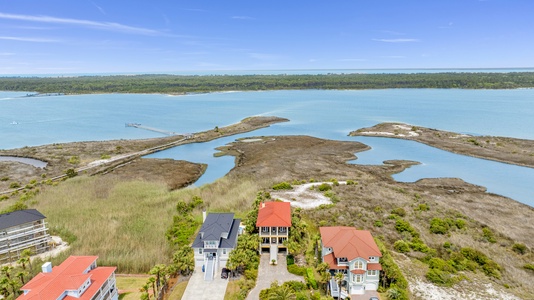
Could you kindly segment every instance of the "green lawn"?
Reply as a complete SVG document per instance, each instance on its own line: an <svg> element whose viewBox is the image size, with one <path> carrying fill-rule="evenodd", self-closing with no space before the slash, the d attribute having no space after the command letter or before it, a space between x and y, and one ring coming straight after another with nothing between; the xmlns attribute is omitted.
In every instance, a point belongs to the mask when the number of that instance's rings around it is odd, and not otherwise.
<svg viewBox="0 0 534 300"><path fill-rule="evenodd" d="M119 292L126 291L118 296L120 300L139 300L141 295L140 288L146 283L149 275L141 277L137 277L116 276L116 282Z"/></svg>

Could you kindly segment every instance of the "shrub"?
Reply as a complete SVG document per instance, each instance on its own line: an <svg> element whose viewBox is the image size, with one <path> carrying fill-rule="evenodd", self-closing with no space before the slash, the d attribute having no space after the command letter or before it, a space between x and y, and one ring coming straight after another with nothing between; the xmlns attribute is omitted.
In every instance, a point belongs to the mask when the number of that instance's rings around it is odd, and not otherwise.
<svg viewBox="0 0 534 300"><path fill-rule="evenodd" d="M306 273L306 268L298 266L299 265L294 264L293 265L289 265L287 266L288 272L289 272L295 275L300 276L304 276Z"/></svg>
<svg viewBox="0 0 534 300"><path fill-rule="evenodd" d="M383 226L383 222L379 220L377 220L374 222L374 226L377 227L381 227Z"/></svg>
<svg viewBox="0 0 534 300"><path fill-rule="evenodd" d="M286 258L287 266L293 265L294 263L294 259L293 255L287 255Z"/></svg>
<svg viewBox="0 0 534 300"><path fill-rule="evenodd" d="M446 221L436 217L431 220L430 227L430 232L431 232L435 234L446 234L450 228L448 222L446 222Z"/></svg>
<svg viewBox="0 0 534 300"><path fill-rule="evenodd" d="M108 154L102 154L101 157L101 159L109 159L112 157Z"/></svg>
<svg viewBox="0 0 534 300"><path fill-rule="evenodd" d="M411 226L409 222L404 220L401 218L397 218L396 220L395 229L400 233L405 232L409 232L412 236L413 237L419 237L419 233Z"/></svg>
<svg viewBox="0 0 534 300"><path fill-rule="evenodd" d="M525 245L521 243L516 243L512 246L512 250L517 253L522 255L526 253L528 249L527 249L526 245Z"/></svg>
<svg viewBox="0 0 534 300"><path fill-rule="evenodd" d="M67 172L65 172L68 178L71 178L77 176L77 172L73 169L71 168L67 170L65 171Z"/></svg>
<svg viewBox="0 0 534 300"><path fill-rule="evenodd" d="M413 210L418 211L429 211L430 208L429 208L428 204L420 204Z"/></svg>
<svg viewBox="0 0 534 300"><path fill-rule="evenodd" d="M306 271L306 281L309 286L310 287L315 290L319 287L318 286L315 277L314 278L313 268L307 268Z"/></svg>
<svg viewBox="0 0 534 300"><path fill-rule="evenodd" d="M331 185L327 183L323 183L318 186L318 190L323 192L326 191L330 190L332 189L332 185Z"/></svg>
<svg viewBox="0 0 534 300"><path fill-rule="evenodd" d="M435 258L431 258L428 263L430 268L434 269L438 269L445 272L452 273L456 273L456 270L449 262L437 257L433 257Z"/></svg>
<svg viewBox="0 0 534 300"><path fill-rule="evenodd" d="M426 278L433 283L444 286L449 286L454 282L453 278L451 274L440 270L438 269L431 269L426 273Z"/></svg>
<svg viewBox="0 0 534 300"><path fill-rule="evenodd" d="M452 245L449 241L447 241L443 243L443 247L446 249L450 249Z"/></svg>
<svg viewBox="0 0 534 300"><path fill-rule="evenodd" d="M272 188L275 190L288 190L293 189L293 188L290 183L286 182L280 182L282 183L275 184Z"/></svg>
<svg viewBox="0 0 534 300"><path fill-rule="evenodd" d="M477 250L472 248L467 247L461 249L460 253L466 257L469 260L475 263L482 268L483 272L488 276L496 278L501 278L500 270L502 269L500 265L490 259L483 253ZM473 266L475 268L477 267L469 264L467 266L468 269L473 270Z"/></svg>
<svg viewBox="0 0 534 300"><path fill-rule="evenodd" d="M12 182L9 187L9 188L14 189L19 188L21 187L20 183L16 182Z"/></svg>
<svg viewBox="0 0 534 300"><path fill-rule="evenodd" d="M466 227L467 222L465 220L461 219L456 219L455 224L455 225L458 229L462 229Z"/></svg>
<svg viewBox="0 0 534 300"><path fill-rule="evenodd" d="M68 163L71 164L76 165L80 163L80 158L77 156L73 156L69 158Z"/></svg>
<svg viewBox="0 0 534 300"><path fill-rule="evenodd" d="M256 281L258 274L258 269L246 269L244 273L245 277L250 280Z"/></svg>
<svg viewBox="0 0 534 300"><path fill-rule="evenodd" d="M410 250L410 245L406 242L402 240L397 240L394 244L394 248L397 252L404 253L409 252Z"/></svg>
<svg viewBox="0 0 534 300"><path fill-rule="evenodd" d="M488 227L484 227L482 230L483 232L483 236L488 242L492 243L496 243L496 239L492 231Z"/></svg>
<svg viewBox="0 0 534 300"><path fill-rule="evenodd" d="M347 180L346 183L346 185L357 185L358 183L352 180Z"/></svg>
<svg viewBox="0 0 534 300"><path fill-rule="evenodd" d="M9 180L10 178L6 176L5 176L1 178L0 177L0 181L3 181L4 182Z"/></svg>
<svg viewBox="0 0 534 300"><path fill-rule="evenodd" d="M401 217L404 217L406 214L406 210L405 212L404 208L398 207L400 208L396 208L391 211L391 214L393 214L397 215Z"/></svg>
<svg viewBox="0 0 534 300"><path fill-rule="evenodd" d="M526 264L522 267L527 270L534 271L534 264L530 263L532 264Z"/></svg>

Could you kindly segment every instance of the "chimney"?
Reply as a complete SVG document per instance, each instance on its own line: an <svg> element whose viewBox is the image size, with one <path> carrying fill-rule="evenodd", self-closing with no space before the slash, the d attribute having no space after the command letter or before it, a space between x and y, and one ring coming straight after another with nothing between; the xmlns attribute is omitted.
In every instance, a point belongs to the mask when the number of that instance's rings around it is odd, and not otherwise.
<svg viewBox="0 0 534 300"><path fill-rule="evenodd" d="M42 265L42 272L45 273L51 273L52 271L52 266L51 262L47 262Z"/></svg>
<svg viewBox="0 0 534 300"><path fill-rule="evenodd" d="M202 218L203 221L202 222L204 223L206 219L207 213L205 209L204 208L202 214L203 220Z"/></svg>
<svg viewBox="0 0 534 300"><path fill-rule="evenodd" d="M264 208L265 206L265 202L262 202L261 204L261 208Z"/></svg>

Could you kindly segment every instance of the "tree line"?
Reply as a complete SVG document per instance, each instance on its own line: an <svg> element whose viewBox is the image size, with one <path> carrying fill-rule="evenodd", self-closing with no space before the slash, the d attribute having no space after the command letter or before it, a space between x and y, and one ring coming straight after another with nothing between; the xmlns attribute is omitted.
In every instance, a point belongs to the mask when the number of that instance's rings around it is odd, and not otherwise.
<svg viewBox="0 0 534 300"><path fill-rule="evenodd" d="M199 75L192 76L156 74L152 75L132 75L61 77L0 77L0 91L29 91L41 93L79 94L100 93L168 93L172 94L226 91L293 90L316 89L379 89L402 88L446 88L469 89L505 89L528 88L534 87L534 72L487 73L475 72L446 72L442 73L384 74L329 74L307 75Z"/></svg>

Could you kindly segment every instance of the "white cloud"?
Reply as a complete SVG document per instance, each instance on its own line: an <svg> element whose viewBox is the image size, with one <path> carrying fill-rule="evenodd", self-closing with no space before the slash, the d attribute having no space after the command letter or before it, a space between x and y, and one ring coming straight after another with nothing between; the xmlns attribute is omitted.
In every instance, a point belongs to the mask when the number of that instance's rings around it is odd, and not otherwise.
<svg viewBox="0 0 534 300"><path fill-rule="evenodd" d="M371 40L379 42L394 43L398 43L415 42L419 42L419 40L417 39L408 38L402 39L404 38L399 38L397 39L373 39Z"/></svg>
<svg viewBox="0 0 534 300"><path fill-rule="evenodd" d="M243 20L254 20L255 18L247 16L232 16L232 19Z"/></svg>
<svg viewBox="0 0 534 300"><path fill-rule="evenodd" d="M101 14L106 15L106 13L102 7L97 5L95 2L91 1L91 2L93 5L94 6L99 10Z"/></svg>
<svg viewBox="0 0 534 300"><path fill-rule="evenodd" d="M358 62L367 61L366 59L356 58L347 58L343 59L338 59L338 61L343 62Z"/></svg>
<svg viewBox="0 0 534 300"><path fill-rule="evenodd" d="M261 53L249 53L249 56L252 58L260 60L276 60L280 58L279 56L271 54Z"/></svg>
<svg viewBox="0 0 534 300"><path fill-rule="evenodd" d="M53 24L58 24L73 25L102 30L121 32L131 34L135 34L153 36L169 35L159 31L150 29L130 26L112 22L102 22L78 19L62 18L40 15L24 15L0 13L0 19L9 19L14 20L35 22Z"/></svg>
<svg viewBox="0 0 534 300"><path fill-rule="evenodd" d="M46 43L50 43L59 42L58 40L46 39L42 38L24 37L4 36L0 36L0 40L8 40L26 42L31 42Z"/></svg>

